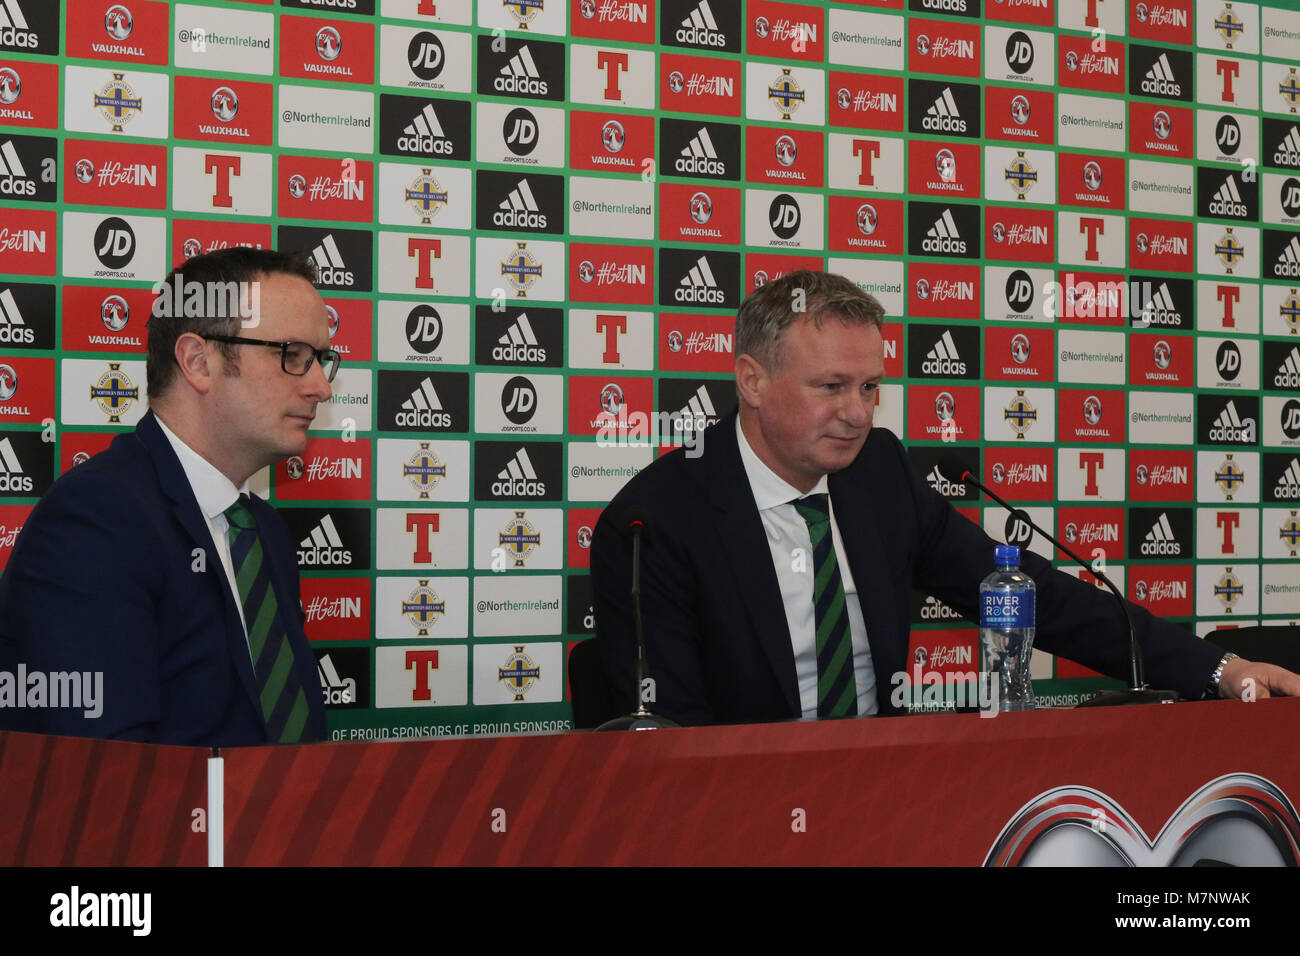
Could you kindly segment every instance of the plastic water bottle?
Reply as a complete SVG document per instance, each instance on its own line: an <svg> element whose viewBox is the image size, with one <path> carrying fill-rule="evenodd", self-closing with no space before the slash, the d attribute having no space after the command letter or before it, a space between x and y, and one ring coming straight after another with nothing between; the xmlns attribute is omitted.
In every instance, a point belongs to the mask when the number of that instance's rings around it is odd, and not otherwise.
<svg viewBox="0 0 1300 956"><path fill-rule="evenodd" d="M987 692L988 706L1004 712L1034 709L1035 701L1030 673L1030 662L1036 626L1036 582L1019 568L1020 556L1019 547L1002 545L995 548L995 571L982 580L979 591L982 683Z"/></svg>

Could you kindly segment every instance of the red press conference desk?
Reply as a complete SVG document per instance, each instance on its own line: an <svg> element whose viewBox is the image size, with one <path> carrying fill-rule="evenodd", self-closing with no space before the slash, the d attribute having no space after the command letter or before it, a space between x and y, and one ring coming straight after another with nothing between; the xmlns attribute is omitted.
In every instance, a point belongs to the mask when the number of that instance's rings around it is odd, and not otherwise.
<svg viewBox="0 0 1300 956"><path fill-rule="evenodd" d="M210 798L224 803L226 865L559 864L1011 864L1023 861L1043 832L1068 819L1077 835L1106 837L1135 863L1161 865L1209 818L1253 818L1285 855L1300 835L1294 804L1300 801L1300 699L1251 702L1217 702L1087 711L1045 711L997 716L954 715L685 729L672 731L246 748L222 752L224 780ZM207 750L0 733L0 864L206 864L208 849L201 825L210 811Z"/></svg>

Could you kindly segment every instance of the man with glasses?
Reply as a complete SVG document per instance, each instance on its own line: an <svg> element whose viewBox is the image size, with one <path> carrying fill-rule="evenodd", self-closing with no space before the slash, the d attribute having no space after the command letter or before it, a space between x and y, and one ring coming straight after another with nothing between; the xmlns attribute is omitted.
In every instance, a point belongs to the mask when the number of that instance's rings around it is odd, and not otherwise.
<svg viewBox="0 0 1300 956"><path fill-rule="evenodd" d="M165 287L242 291L240 296L206 295L203 316L160 294L149 323L147 373L150 408L132 434L119 435L107 450L62 476L32 511L0 582L0 673L39 675L52 687L57 674L78 676L84 692L77 708L49 695L42 706L5 707L0 696L0 728L189 745L231 746L326 739L326 720L314 658L304 635L295 546L278 514L247 490L253 474L279 460L302 453L319 403L329 400L339 357L330 347L326 307L313 285L315 269L304 255L235 247L188 260L167 277Z"/></svg>

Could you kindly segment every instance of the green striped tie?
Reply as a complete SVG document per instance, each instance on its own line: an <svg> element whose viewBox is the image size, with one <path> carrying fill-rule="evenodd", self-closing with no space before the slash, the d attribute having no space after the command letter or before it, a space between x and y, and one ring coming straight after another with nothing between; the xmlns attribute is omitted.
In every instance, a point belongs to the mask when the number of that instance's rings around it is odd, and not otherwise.
<svg viewBox="0 0 1300 956"><path fill-rule="evenodd" d="M816 494L794 501L794 506L807 525L813 549L815 575L813 590L818 678L818 718L836 718L857 715L857 695L850 628L845 593L836 558L830 522L828 494Z"/></svg>
<svg viewBox="0 0 1300 956"><path fill-rule="evenodd" d="M223 513L229 524L227 533L262 709L270 742L299 743L314 739L309 724L309 705L303 688L294 669L294 654L285 629L279 619L278 604L263 558L263 550L253 515L247 506L248 495L242 496Z"/></svg>

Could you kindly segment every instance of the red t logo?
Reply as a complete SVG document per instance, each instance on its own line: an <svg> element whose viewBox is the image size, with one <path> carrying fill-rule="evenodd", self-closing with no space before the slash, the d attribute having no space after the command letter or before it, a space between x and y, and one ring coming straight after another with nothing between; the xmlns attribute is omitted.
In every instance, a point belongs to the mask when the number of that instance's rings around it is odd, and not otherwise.
<svg viewBox="0 0 1300 956"><path fill-rule="evenodd" d="M439 514L408 514L406 518L406 532L416 532L416 544L412 559L414 563L432 564L432 556L430 544L430 532L439 532Z"/></svg>
<svg viewBox="0 0 1300 956"><path fill-rule="evenodd" d="M434 289L434 282L432 272L432 259L441 257L441 240L408 237L408 258L413 256L417 258L417 276L414 285L419 289Z"/></svg>
<svg viewBox="0 0 1300 956"><path fill-rule="evenodd" d="M604 100L617 101L621 100L621 92L619 84L619 73L627 71L629 62L629 55L623 52L598 51L597 56L597 67L606 70L606 87L604 93Z"/></svg>
<svg viewBox="0 0 1300 956"><path fill-rule="evenodd" d="M1098 496L1099 492L1096 475L1099 469L1104 469L1104 454L1100 452L1081 452L1079 458L1079 465L1086 473L1084 492L1085 496Z"/></svg>
<svg viewBox="0 0 1300 956"><path fill-rule="evenodd" d="M216 186L212 202L214 207L229 208L233 206L233 201L230 191L230 180L232 174L236 176L240 175L241 165L240 157L208 154L205 157L205 173L211 174L215 172L216 176Z"/></svg>
<svg viewBox="0 0 1300 956"><path fill-rule="evenodd" d="M874 179L872 171L872 158L879 158L881 150L879 141L860 139L853 139L853 155L860 157L861 162L859 180L860 185L874 185Z"/></svg>
<svg viewBox="0 0 1300 956"><path fill-rule="evenodd" d="M408 650L405 654L405 670L415 670L415 684L412 694L412 701L426 701L431 700L431 690L429 686L429 679L431 671L437 669L439 653L437 650Z"/></svg>
<svg viewBox="0 0 1300 956"><path fill-rule="evenodd" d="M627 315L597 314L596 319L596 330L605 332L605 350L602 356L602 362L609 364L615 364L620 361L619 342L619 335L627 331Z"/></svg>

